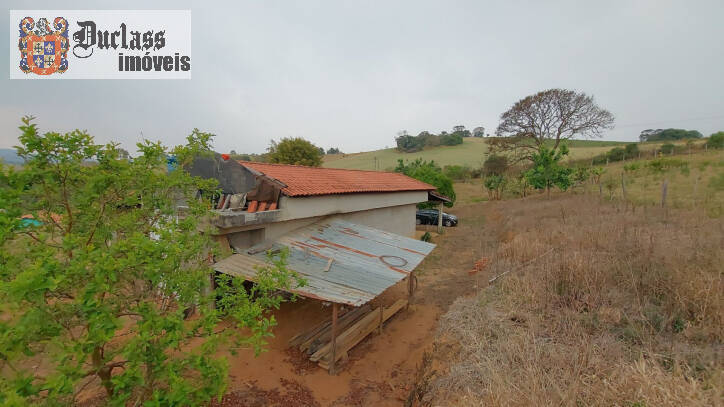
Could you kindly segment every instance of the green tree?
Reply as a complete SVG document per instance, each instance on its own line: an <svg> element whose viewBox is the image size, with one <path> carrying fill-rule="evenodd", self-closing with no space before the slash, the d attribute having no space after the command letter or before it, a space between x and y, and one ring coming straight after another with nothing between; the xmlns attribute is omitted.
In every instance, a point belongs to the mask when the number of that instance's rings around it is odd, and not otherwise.
<svg viewBox="0 0 724 407"><path fill-rule="evenodd" d="M188 144L168 150L159 143L147 141L137 144L139 155L132 160L121 159L116 144L99 145L85 132L39 134L31 118L24 118L18 154L27 161L20 170L0 167L0 231L0 372L0 405L73 405L82 388L101 385L105 390L109 406L144 405L151 406L204 405L225 391L228 366L227 360L215 356L219 346L249 346L260 353L276 321L266 312L282 303L277 290L304 283L285 267L284 253L258 272L258 284L248 293L239 279L222 278L215 294L211 289L209 257L213 252L210 236L202 230L200 221L208 214L210 200L195 198L199 190L206 199L216 190L215 182L192 177L183 169L193 157L208 152L211 135L196 130L187 138ZM168 154L174 156L175 168L167 172ZM40 373L29 368L39 362L46 366ZM216 308L210 305L217 294L221 299ZM228 322L226 330L216 326L222 319ZM34 223L21 219L24 214L34 216ZM242 335L240 328L248 329L249 335ZM194 308L199 315L188 318ZM186 207L180 214L179 202Z"/></svg>
<svg viewBox="0 0 724 407"><path fill-rule="evenodd" d="M398 135L395 139L398 151L403 152L414 152L422 150L425 145L425 137L427 136L422 133L416 137L409 135L405 130L398 132Z"/></svg>
<svg viewBox="0 0 724 407"><path fill-rule="evenodd" d="M440 137L440 144L449 146L454 145L462 144L463 142L463 137L462 132L455 132L451 134L442 134L438 137Z"/></svg>
<svg viewBox="0 0 724 407"><path fill-rule="evenodd" d="M718 149L724 148L724 131L720 131L720 132L715 133L710 136L706 143L707 148Z"/></svg>
<svg viewBox="0 0 724 407"><path fill-rule="evenodd" d="M280 142L276 143L273 139L268 150L268 158L269 162L276 163L300 165L317 167L322 165L322 155L319 148L310 142L302 138L283 138Z"/></svg>
<svg viewBox="0 0 724 407"><path fill-rule="evenodd" d="M570 178L573 169L559 165L561 160L569 151L565 143L559 147L558 151L543 146L532 158L534 164L532 168L526 171L525 175L531 185L537 189L545 189L549 198L551 187L555 186L564 191L570 187L572 182Z"/></svg>
<svg viewBox="0 0 724 407"><path fill-rule="evenodd" d="M452 203L445 203L445 206L452 207L456 199L452 181L449 177L443 174L439 166L432 161L424 161L419 158L409 164L405 164L402 159L398 159L398 164L394 172L399 172L411 177L435 186L438 192L450 198ZM423 208L436 206L431 203L422 203L417 206Z"/></svg>
<svg viewBox="0 0 724 407"><path fill-rule="evenodd" d="M652 141L671 141L685 139L698 139L704 137L698 130L691 130L668 128L670 129L647 129L641 132L639 138L641 142Z"/></svg>

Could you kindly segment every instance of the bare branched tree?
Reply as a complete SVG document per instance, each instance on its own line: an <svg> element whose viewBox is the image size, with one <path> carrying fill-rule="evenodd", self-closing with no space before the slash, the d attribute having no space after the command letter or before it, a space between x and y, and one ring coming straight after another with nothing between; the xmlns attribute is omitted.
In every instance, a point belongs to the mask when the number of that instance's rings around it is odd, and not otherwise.
<svg viewBox="0 0 724 407"><path fill-rule="evenodd" d="M613 127L614 117L610 112L596 105L592 96L566 89L550 89L522 99L501 115L501 121L496 131L496 137L489 141L492 153L506 154L513 163L528 159L544 145L549 148L557 149L562 141L576 137L589 138L601 137L602 131Z"/></svg>

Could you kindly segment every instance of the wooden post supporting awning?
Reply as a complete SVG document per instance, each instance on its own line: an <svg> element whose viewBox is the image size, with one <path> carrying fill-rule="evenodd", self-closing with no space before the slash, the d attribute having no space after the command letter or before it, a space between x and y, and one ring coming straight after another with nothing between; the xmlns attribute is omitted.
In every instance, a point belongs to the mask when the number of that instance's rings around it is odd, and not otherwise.
<svg viewBox="0 0 724 407"><path fill-rule="evenodd" d="M339 303L334 303L332 310L332 333L331 338L332 350L331 355L332 355L329 366L329 373L333 375L337 373L335 367L336 367L337 337L337 323L339 307Z"/></svg>

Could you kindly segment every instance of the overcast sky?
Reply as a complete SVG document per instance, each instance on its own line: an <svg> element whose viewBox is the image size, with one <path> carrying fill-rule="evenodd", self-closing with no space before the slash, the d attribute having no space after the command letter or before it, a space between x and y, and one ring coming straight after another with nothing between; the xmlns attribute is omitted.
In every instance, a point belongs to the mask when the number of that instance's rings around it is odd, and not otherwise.
<svg viewBox="0 0 724 407"><path fill-rule="evenodd" d="M636 140L641 129L668 127L696 129L707 135L724 127L724 1L500 1L260 1L103 1L106 9L192 9L192 80L9 80L8 57L17 58L17 49L8 50L8 29L9 9L98 9L99 1L19 1L9 0L0 26L0 148L16 144L20 116L34 114L42 130L87 129L99 142L118 141L130 150L143 137L173 145L181 143L194 127L216 134L215 145L217 151L262 152L272 139L298 135L326 148L336 146L349 153L391 146L398 130L440 132L460 123L470 128L482 125L493 134L500 114L524 96L553 87L569 88L593 94L597 102L616 116L616 128L605 135L606 140Z"/></svg>

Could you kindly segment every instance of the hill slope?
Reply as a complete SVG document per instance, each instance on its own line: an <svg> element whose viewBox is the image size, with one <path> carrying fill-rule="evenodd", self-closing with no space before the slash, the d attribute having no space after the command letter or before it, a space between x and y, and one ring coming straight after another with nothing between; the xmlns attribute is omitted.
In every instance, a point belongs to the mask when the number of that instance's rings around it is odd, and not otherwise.
<svg viewBox="0 0 724 407"><path fill-rule="evenodd" d="M337 154L325 156L323 166L331 168L377 170L392 170L396 165L398 159L413 161L418 158L425 160L433 160L441 166L450 165L467 165L474 168L480 167L485 159L485 154L488 150L486 140L482 138L465 138L463 144L454 146L444 146L429 148L419 152L411 153L402 153L393 148L350 154ZM575 140L568 143L571 148L571 158L586 158L606 152L615 145L626 144L626 142L604 141Z"/></svg>

